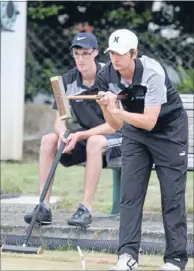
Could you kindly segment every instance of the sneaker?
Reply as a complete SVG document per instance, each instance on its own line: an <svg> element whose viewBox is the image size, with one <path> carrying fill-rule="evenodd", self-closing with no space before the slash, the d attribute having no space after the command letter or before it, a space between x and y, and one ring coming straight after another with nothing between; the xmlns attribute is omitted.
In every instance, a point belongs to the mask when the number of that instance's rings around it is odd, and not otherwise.
<svg viewBox="0 0 194 271"><path fill-rule="evenodd" d="M136 260L130 255L126 253L121 255L120 255L116 265L114 266L110 269L108 270L113 271L127 271L136 270L138 266L138 264Z"/></svg>
<svg viewBox="0 0 194 271"><path fill-rule="evenodd" d="M92 217L88 209L82 204L80 204L77 210L67 222L68 225L72 226L89 227L91 225L92 221Z"/></svg>
<svg viewBox="0 0 194 271"><path fill-rule="evenodd" d="M43 203L40 207L39 212L37 217L36 222L41 225L50 225L52 222L52 215L51 210L46 208ZM24 217L24 221L29 224L30 224L34 213L38 206L38 204L31 213L27 213Z"/></svg>
<svg viewBox="0 0 194 271"><path fill-rule="evenodd" d="M162 266L161 266L159 270L162 271L168 271L181 270L179 267L171 263L167 263L169 262L166 263Z"/></svg>

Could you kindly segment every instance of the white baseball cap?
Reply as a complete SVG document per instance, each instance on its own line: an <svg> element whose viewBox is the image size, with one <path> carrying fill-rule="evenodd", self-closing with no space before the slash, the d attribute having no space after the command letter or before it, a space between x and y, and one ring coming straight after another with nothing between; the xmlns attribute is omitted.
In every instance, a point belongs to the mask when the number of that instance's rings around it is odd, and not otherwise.
<svg viewBox="0 0 194 271"><path fill-rule="evenodd" d="M137 49L138 45L138 39L136 35L131 31L127 29L120 29L115 31L110 35L109 40L109 47L105 50L104 54L105 53L109 51L113 51L119 54L123 55L130 51L132 49Z"/></svg>

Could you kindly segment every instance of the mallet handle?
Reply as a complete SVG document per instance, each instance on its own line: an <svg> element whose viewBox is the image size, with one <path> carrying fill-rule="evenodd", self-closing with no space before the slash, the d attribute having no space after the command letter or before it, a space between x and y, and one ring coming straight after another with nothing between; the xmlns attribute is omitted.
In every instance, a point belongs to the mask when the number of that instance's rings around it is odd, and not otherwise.
<svg viewBox="0 0 194 271"><path fill-rule="evenodd" d="M74 96L67 96L67 99L72 100L97 100L99 97L99 95L76 95ZM117 95L117 100L119 100L126 99L127 97L127 95Z"/></svg>
<svg viewBox="0 0 194 271"><path fill-rule="evenodd" d="M97 100L98 96L97 98L97 95L77 95L73 96L67 96L67 99L74 100Z"/></svg>

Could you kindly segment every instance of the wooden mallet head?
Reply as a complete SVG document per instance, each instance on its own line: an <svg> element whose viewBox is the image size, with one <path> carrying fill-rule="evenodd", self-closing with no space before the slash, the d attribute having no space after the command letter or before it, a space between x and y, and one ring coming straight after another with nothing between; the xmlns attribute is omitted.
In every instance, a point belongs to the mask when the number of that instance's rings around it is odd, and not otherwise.
<svg viewBox="0 0 194 271"><path fill-rule="evenodd" d="M51 77L50 79L56 102L58 110L61 120L65 120L70 118L72 117L71 114L69 103L69 102L65 94L65 91L63 81L61 76L57 76L55 77Z"/></svg>

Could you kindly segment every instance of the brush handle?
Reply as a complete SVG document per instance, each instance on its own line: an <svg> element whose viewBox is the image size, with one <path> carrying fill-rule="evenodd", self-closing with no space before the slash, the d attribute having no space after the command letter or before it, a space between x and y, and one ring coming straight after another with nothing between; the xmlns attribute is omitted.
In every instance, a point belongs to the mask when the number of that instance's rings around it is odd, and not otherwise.
<svg viewBox="0 0 194 271"><path fill-rule="evenodd" d="M23 245L27 245L33 229L36 222L37 217L40 209L41 203L43 203L43 202L45 198L52 181L54 175L58 164L60 160L61 156L65 146L65 142L61 142L58 150L55 156L55 159L53 163L48 176L44 187L42 192L40 196L39 203L35 211L28 229L27 232L24 243ZM65 139L66 138L69 136L70 132L68 129L67 129L64 135Z"/></svg>

